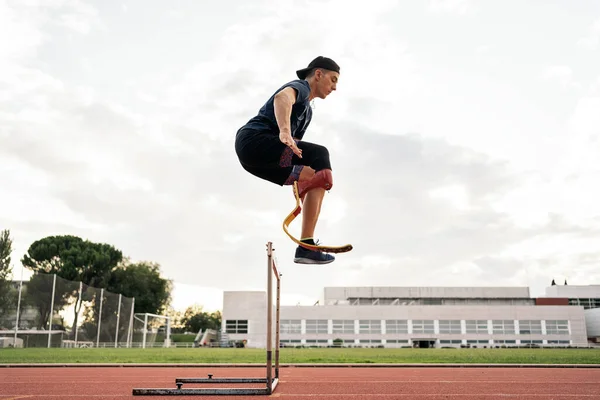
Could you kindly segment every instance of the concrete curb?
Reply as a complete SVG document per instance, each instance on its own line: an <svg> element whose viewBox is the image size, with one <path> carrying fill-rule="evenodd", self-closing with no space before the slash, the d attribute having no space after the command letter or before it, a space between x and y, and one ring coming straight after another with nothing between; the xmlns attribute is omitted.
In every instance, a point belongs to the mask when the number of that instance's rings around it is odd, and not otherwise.
<svg viewBox="0 0 600 400"><path fill-rule="evenodd" d="M488 364L470 363L346 363L331 363L309 364L280 363L280 368L600 368L600 364L508 364L500 363L496 364L492 363ZM0 368L113 368L117 367L124 368L266 368L266 364L256 363L139 363L14 363L10 364L0 364Z"/></svg>

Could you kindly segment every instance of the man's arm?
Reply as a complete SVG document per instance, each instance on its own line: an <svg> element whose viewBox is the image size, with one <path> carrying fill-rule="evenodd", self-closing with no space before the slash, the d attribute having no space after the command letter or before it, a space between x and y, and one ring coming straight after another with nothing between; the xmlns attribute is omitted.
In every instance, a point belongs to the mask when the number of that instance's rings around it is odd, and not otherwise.
<svg viewBox="0 0 600 400"><path fill-rule="evenodd" d="M292 107L295 102L296 98L296 90L291 87L287 87L276 94L274 101L274 111L276 120L279 127L280 132L287 132L291 134L290 119Z"/></svg>
<svg viewBox="0 0 600 400"><path fill-rule="evenodd" d="M301 157L301 151L297 146L291 135L290 119L292 107L296 100L296 90L291 87L287 87L276 94L274 100L274 113L280 132L279 136L281 141L292 149L297 156Z"/></svg>

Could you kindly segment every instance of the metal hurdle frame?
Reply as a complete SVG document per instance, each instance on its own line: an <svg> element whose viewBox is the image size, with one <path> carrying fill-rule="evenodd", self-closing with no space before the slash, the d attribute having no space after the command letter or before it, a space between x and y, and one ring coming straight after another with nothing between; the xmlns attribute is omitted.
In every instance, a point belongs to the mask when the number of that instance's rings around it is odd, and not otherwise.
<svg viewBox="0 0 600 400"><path fill-rule="evenodd" d="M267 280L267 303L266 378L212 378L213 374L208 374L208 378L176 378L176 388L133 388L133 395L148 396L170 396L177 395L181 396L200 395L271 395L275 390L279 382L279 359L280 337L280 279L281 275L278 271L274 255L273 243L268 241L267 246L268 271ZM262 388L235 388L231 387L221 388L181 388L184 383L200 383L204 384L227 383L262 383L266 386ZM273 359L273 290L273 274L276 278L276 305L275 328L275 354ZM273 363L275 371L273 375Z"/></svg>

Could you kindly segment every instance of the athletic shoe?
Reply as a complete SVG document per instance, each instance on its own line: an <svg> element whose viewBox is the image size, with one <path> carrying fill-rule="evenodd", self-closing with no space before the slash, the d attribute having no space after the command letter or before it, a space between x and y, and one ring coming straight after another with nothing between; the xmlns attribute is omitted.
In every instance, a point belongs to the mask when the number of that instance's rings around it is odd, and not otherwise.
<svg viewBox="0 0 600 400"><path fill-rule="evenodd" d="M332 262L336 259L333 255L316 250L310 250L300 246L298 246L296 250L295 255L294 262L300 264L327 264Z"/></svg>

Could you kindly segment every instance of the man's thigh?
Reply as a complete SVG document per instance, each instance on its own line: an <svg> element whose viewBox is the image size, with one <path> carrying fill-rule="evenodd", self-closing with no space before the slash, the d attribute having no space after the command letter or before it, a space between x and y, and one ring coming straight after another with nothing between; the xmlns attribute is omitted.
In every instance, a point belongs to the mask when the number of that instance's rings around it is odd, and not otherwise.
<svg viewBox="0 0 600 400"><path fill-rule="evenodd" d="M292 150L288 146L283 150L280 162L280 166L301 165L308 166L317 171L324 169L331 169L331 164L328 149L324 146L309 142L296 140L297 145L302 151L302 158L301 158L294 154Z"/></svg>
<svg viewBox="0 0 600 400"><path fill-rule="evenodd" d="M266 168L271 168L279 166L283 153L287 146L280 141L278 136L271 133L252 132L248 132L236 138L236 152L241 163L247 166Z"/></svg>
<svg viewBox="0 0 600 400"><path fill-rule="evenodd" d="M262 179L281 186L291 184L290 181L291 177L293 177L294 168L293 166L285 167L277 166L262 166L246 165L242 164L242 166L246 171L255 176Z"/></svg>

